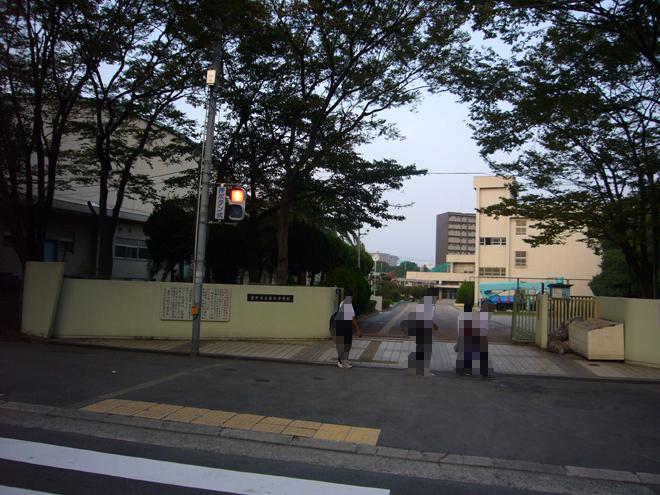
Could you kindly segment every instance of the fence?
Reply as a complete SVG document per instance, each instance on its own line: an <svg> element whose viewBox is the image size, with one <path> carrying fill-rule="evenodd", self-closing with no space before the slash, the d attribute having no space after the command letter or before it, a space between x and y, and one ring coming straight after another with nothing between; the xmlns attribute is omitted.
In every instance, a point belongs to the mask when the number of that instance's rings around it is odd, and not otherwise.
<svg viewBox="0 0 660 495"><path fill-rule="evenodd" d="M597 301L594 297L578 296L574 296L565 299L549 298L548 311L548 337L552 337L556 335L558 330L562 324L566 324L575 318L589 319L599 317L598 305Z"/></svg>

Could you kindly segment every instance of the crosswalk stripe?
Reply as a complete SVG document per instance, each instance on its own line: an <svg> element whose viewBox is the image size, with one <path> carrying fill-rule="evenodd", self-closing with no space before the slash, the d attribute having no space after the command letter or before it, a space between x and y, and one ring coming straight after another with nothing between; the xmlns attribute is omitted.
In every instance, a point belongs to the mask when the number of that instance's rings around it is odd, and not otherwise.
<svg viewBox="0 0 660 495"><path fill-rule="evenodd" d="M56 495L51 493L24 489L2 485L0 485L0 495Z"/></svg>
<svg viewBox="0 0 660 495"><path fill-rule="evenodd" d="M340 484L318 481L235 471L120 455L0 437L0 458L7 460L57 468L157 483L200 489L231 492L241 495L274 495L278 494L297 495L306 495L310 493L317 495L388 495L390 490Z"/></svg>

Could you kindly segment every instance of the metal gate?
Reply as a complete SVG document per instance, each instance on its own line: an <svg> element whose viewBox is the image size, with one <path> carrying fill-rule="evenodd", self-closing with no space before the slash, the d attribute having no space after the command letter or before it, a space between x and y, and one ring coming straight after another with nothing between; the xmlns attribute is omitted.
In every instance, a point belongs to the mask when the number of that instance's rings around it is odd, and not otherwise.
<svg viewBox="0 0 660 495"><path fill-rule="evenodd" d="M511 330L511 337L513 342L530 343L536 342L536 324L538 317L538 298L536 294L525 294L524 291L520 291L515 294L513 305L513 312Z"/></svg>
<svg viewBox="0 0 660 495"><path fill-rule="evenodd" d="M572 319L576 318L589 319L598 317L598 308L596 299L594 297L582 296L572 296L569 298L562 299L556 298L550 298L548 306L548 338L553 337L557 335L557 331L562 324L568 324Z"/></svg>

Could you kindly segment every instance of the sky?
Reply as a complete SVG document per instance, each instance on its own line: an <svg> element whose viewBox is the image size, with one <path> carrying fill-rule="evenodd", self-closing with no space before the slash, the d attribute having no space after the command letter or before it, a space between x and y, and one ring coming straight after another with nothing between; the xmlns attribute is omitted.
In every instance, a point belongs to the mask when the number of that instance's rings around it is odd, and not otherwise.
<svg viewBox="0 0 660 495"><path fill-rule="evenodd" d="M456 97L450 94L426 95L414 111L409 108L400 108L384 112L383 116L397 125L404 139L400 141L377 140L361 149L363 156L368 159L387 158L395 159L402 164L414 164L431 172L478 172L489 174L489 169L480 156L467 123L469 119L467 105L456 102ZM389 192L385 197L392 203L403 204L413 202L412 206L399 210L407 218L399 222L392 222L380 229L371 229L362 236L362 241L368 252L380 251L400 257L400 259L433 266L435 255L435 215L448 211L473 212L476 204L475 193L472 187L473 175L427 175L408 179L401 190Z"/></svg>

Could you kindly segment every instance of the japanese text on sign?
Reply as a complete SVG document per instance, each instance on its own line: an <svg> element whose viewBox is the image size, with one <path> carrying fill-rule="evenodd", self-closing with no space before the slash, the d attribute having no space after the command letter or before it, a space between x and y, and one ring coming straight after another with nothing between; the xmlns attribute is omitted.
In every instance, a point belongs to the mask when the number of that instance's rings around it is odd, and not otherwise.
<svg viewBox="0 0 660 495"><path fill-rule="evenodd" d="M282 302L293 303L294 297L293 295L271 294L247 294L247 302Z"/></svg>
<svg viewBox="0 0 660 495"><path fill-rule="evenodd" d="M192 287L164 287L162 295L162 302L160 320L192 320L191 312L193 295ZM202 294L202 321L229 321L230 317L230 289L226 288L208 288L204 287Z"/></svg>

